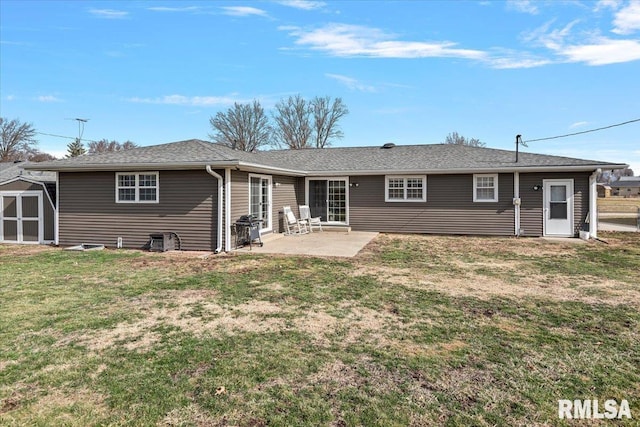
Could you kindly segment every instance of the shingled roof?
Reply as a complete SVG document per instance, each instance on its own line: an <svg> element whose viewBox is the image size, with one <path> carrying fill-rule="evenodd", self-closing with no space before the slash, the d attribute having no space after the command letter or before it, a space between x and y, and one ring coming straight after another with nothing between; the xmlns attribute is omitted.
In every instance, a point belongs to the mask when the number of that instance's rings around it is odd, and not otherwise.
<svg viewBox="0 0 640 427"><path fill-rule="evenodd" d="M8 181L17 178L24 178L32 181L45 182L50 182L55 181L55 174L51 173L33 170L25 170L24 166L32 164L27 162L0 162L0 183Z"/></svg>
<svg viewBox="0 0 640 427"><path fill-rule="evenodd" d="M250 152L238 151L222 145L194 139L159 145L143 147L116 152L88 155L30 165L28 169L59 170L120 170L137 168L154 169L192 169L210 165L214 167L238 167L248 169L262 169L304 175L384 173L437 173L491 171L537 170L594 170L598 168L614 169L622 168L627 165L598 161L520 152L517 164L514 151L489 148L442 144L420 145L398 145L391 148L373 147L358 147Z"/></svg>

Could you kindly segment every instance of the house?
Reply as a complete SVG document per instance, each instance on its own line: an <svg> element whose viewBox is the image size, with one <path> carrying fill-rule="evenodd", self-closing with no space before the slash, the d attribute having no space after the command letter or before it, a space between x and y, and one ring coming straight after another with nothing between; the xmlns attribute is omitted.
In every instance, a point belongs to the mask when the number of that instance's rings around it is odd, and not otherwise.
<svg viewBox="0 0 640 427"><path fill-rule="evenodd" d="M611 183L612 194L616 196L631 197L640 197L640 177L630 176L632 177L621 177L616 181Z"/></svg>
<svg viewBox="0 0 640 427"><path fill-rule="evenodd" d="M627 165L521 152L517 163L513 151L455 145L401 145L387 144L383 146L251 152L236 151L225 146L198 140L188 140L118 152L89 155L26 166L27 170L47 170L58 174L57 244L64 245L93 243L134 248L145 247L151 233L172 232L179 235L183 249L225 251L232 249L234 223L241 215L252 214L262 219L262 233L283 232L281 208L289 204L297 214L297 205L309 204L313 216L321 216L323 224L357 230L408 233L545 236L574 236L586 227L596 235L596 174L598 170L623 168Z"/></svg>
<svg viewBox="0 0 640 427"><path fill-rule="evenodd" d="M611 197L611 186L602 183L598 183L597 186L597 196L600 198L606 198Z"/></svg>
<svg viewBox="0 0 640 427"><path fill-rule="evenodd" d="M0 243L34 243L38 244L53 243L55 239L56 185L56 174L24 169L30 163L16 162L2 162L0 166Z"/></svg>

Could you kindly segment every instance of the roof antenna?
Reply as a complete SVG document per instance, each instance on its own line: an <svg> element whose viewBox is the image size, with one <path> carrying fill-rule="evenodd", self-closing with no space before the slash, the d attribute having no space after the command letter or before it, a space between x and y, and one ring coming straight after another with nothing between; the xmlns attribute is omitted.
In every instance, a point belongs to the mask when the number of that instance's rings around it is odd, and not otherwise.
<svg viewBox="0 0 640 427"><path fill-rule="evenodd" d="M516 135L516 142L515 140L516 148L516 155L515 162L518 163L519 149L519 145L521 145L525 147L527 147L526 143L523 141L521 135Z"/></svg>

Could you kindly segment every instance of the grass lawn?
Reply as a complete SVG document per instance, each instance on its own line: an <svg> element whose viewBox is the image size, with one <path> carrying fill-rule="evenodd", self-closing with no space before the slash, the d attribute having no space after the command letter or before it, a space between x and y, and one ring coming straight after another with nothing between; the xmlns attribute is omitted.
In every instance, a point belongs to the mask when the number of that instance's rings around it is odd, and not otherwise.
<svg viewBox="0 0 640 427"><path fill-rule="evenodd" d="M99 425L207 426L326 425L340 426L457 425L600 425L604 423L558 420L558 399L627 399L634 419L618 421L614 425L636 425L640 419L640 236L600 233L609 243L570 244L534 239L381 235L353 259L256 255L221 255L204 259L184 254L154 254L131 251L69 252L47 247L0 246L0 425L82 426Z"/></svg>

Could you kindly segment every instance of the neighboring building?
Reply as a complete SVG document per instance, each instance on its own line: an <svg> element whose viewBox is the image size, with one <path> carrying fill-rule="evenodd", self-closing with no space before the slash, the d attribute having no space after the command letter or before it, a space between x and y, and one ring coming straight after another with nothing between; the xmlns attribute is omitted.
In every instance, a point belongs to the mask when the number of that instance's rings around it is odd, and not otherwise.
<svg viewBox="0 0 640 427"><path fill-rule="evenodd" d="M631 197L640 197L640 177L631 176L633 177L621 177L616 181L611 183L612 195L616 196Z"/></svg>
<svg viewBox="0 0 640 427"><path fill-rule="evenodd" d="M627 165L521 152L517 164L513 151L455 145L430 145L336 148L268 151L253 153L232 150L225 146L196 139L111 153L98 154L28 165L29 170L57 171L59 244L99 243L114 247L119 240L124 247L143 248L149 240L149 233L173 232L179 235L184 250L232 250L233 223L242 215L253 214L263 220L263 233L283 231L281 213L283 206L290 205L297 214L297 205L310 205L313 216L321 216L323 224L360 230L406 233L548 236L574 236L587 227L596 235L596 172L600 169L623 168Z"/></svg>
<svg viewBox="0 0 640 427"><path fill-rule="evenodd" d="M0 243L34 243L38 244L52 243L56 241L55 232L56 198L55 173L35 171L23 169L30 163L14 162L0 163Z"/></svg>
<svg viewBox="0 0 640 427"><path fill-rule="evenodd" d="M597 186L597 194L599 198L606 198L611 196L611 186L602 183L598 183Z"/></svg>

